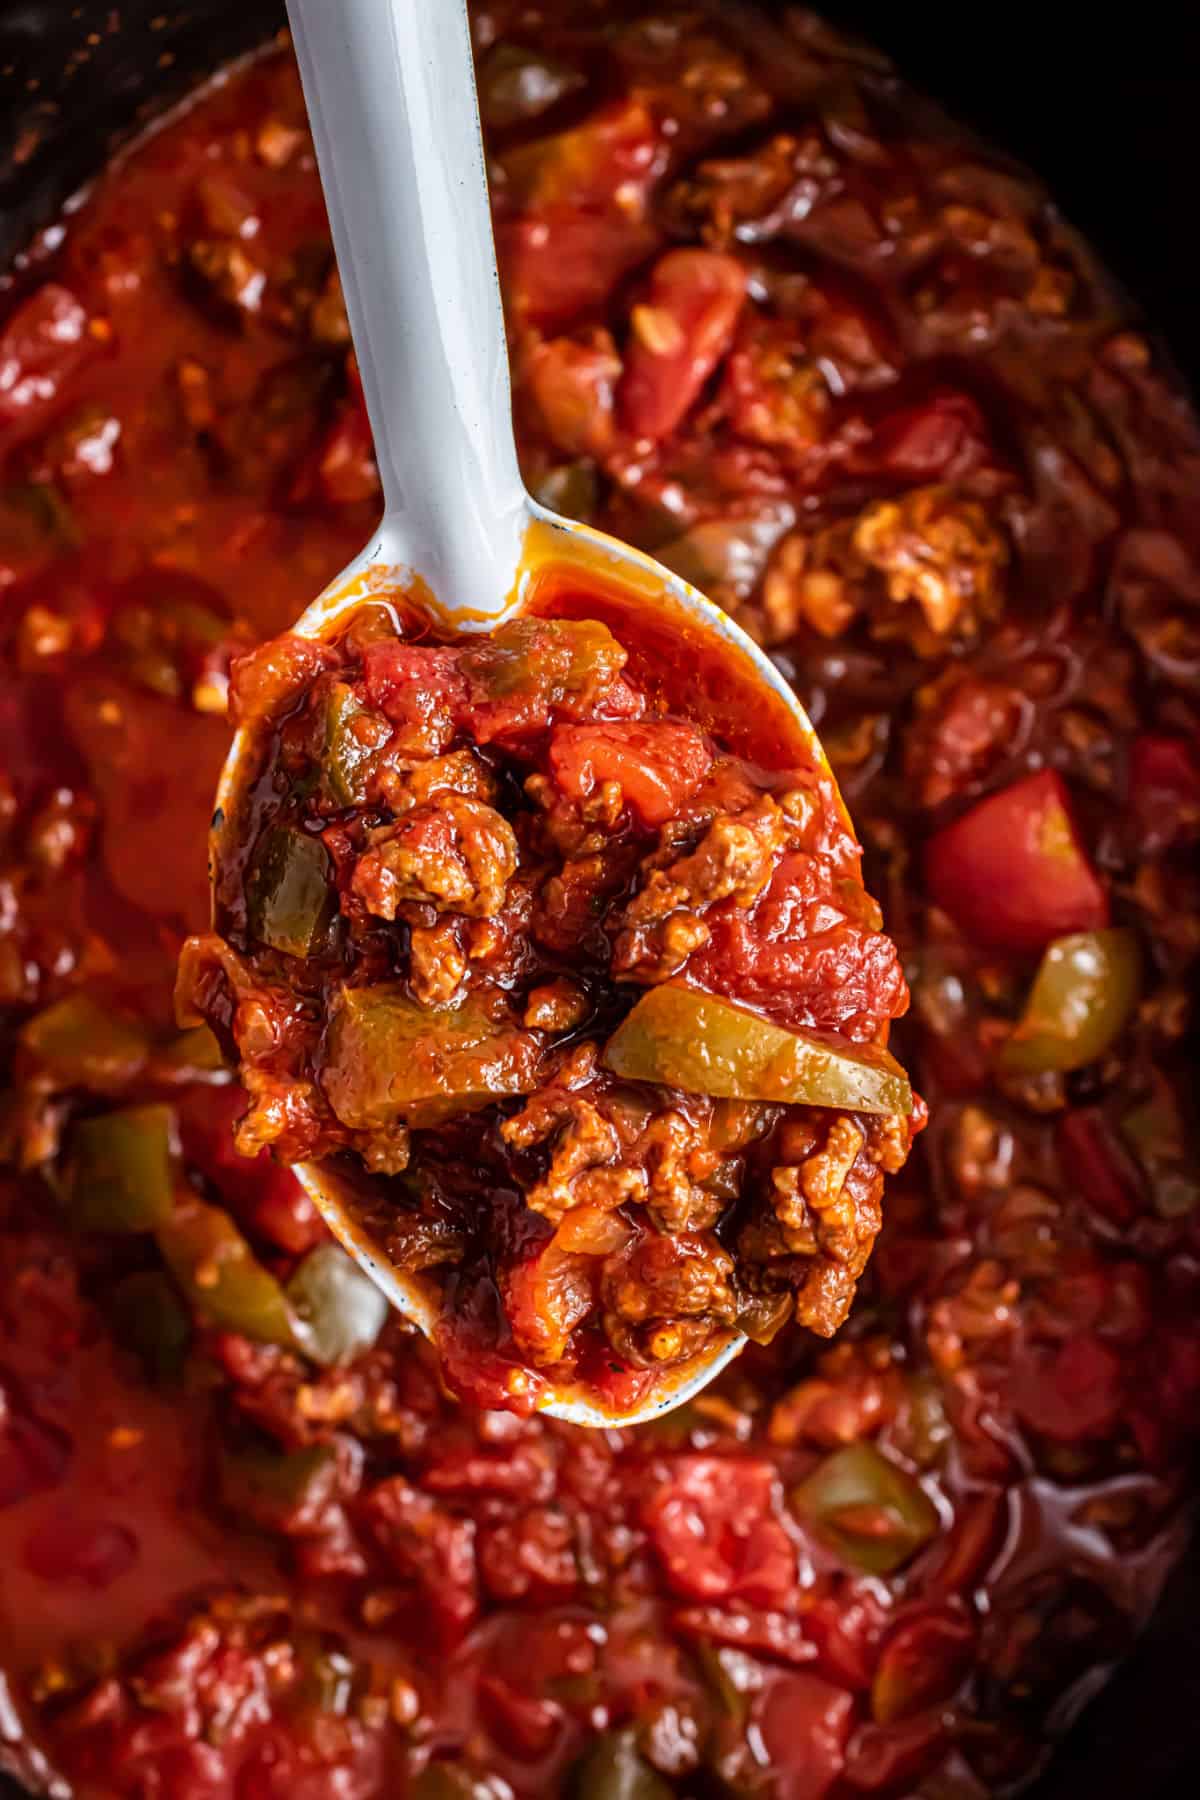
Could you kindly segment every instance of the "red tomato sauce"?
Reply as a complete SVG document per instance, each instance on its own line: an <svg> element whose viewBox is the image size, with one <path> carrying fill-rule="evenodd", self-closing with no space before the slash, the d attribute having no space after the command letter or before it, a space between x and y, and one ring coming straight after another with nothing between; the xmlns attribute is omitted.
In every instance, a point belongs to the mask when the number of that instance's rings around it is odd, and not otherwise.
<svg viewBox="0 0 1200 1800"><path fill-rule="evenodd" d="M420 1340L351 1283L286 1174L230 1152L240 1100L222 1081L212 1041L176 1028L171 997L180 944L208 921L203 844L223 753L230 659L280 631L367 539L379 501L295 73L279 53L235 74L112 166L6 299L0 333L0 999L8 1083L0 1120L0 1761L34 1791L123 1800L361 1800L631 1793L835 1799L944 1789L979 1797L1020 1784L1147 1617L1180 1549L1200 1407L1196 1141L1188 1036L1200 913L1196 866L1200 435L1168 372L1042 194L800 17L756 36L689 10L480 7L475 18L526 479L554 504L653 550L742 620L796 685L828 747L914 997L895 1040L933 1119L889 1194L880 1242L840 1339L755 1347L685 1413L626 1434L585 1432L450 1401ZM725 261L679 288L680 252L731 259L746 275L741 307ZM305 1345L263 1341L303 1317Z"/></svg>

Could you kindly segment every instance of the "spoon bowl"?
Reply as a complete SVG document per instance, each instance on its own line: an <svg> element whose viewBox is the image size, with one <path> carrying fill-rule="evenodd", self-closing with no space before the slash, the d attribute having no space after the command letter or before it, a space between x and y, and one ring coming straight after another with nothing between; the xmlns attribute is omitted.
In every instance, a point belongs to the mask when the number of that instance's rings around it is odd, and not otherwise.
<svg viewBox="0 0 1200 1800"><path fill-rule="evenodd" d="M502 611L487 613L441 605L411 564L393 559L403 542L403 534L390 535L386 519L371 543L303 613L292 629L298 637L328 637L349 614L372 598L403 593L407 613L424 614L438 631L485 630L520 612L544 574L578 581L582 588L601 584L670 619L680 632L718 644L724 659L736 658L762 689L764 704L777 711L781 732L797 754L832 779L825 754L810 720L782 675L739 626L695 588L645 554L599 531L557 515L528 498L524 509L521 556ZM294 1167L296 1175L333 1234L394 1307L432 1341L435 1336L440 1307L432 1285L398 1267L362 1223L347 1185L333 1166L307 1162ZM648 1397L628 1412L614 1413L573 1386L550 1387L537 1406L548 1415L592 1428L630 1425L664 1415L693 1398L741 1351L747 1340L736 1332L720 1333L703 1353L661 1374ZM242 797L256 772L258 743L252 729L243 726L236 735L222 771L210 839L210 869L214 876L236 852Z"/></svg>
<svg viewBox="0 0 1200 1800"><path fill-rule="evenodd" d="M678 631L682 659L699 638L739 664L794 754L833 780L812 724L780 672L725 612L648 555L534 502L520 479L512 428L509 374L465 0L288 0L291 22L385 497L384 519L366 547L302 614L293 629L299 637L324 638L355 608L373 597L402 592L407 607L443 633L486 632L526 607L546 574L607 591ZM392 1305L432 1339L438 1320L437 1298L422 1278L397 1268L364 1226L335 1167L302 1163L295 1172L334 1234ZM576 1388L549 1386L538 1409L581 1426L630 1424L668 1412L696 1395L743 1348L745 1337L728 1330L697 1356L663 1373L647 1401L616 1415ZM254 734L245 726L237 733L222 774L209 844L213 880L235 850L243 794L256 775Z"/></svg>

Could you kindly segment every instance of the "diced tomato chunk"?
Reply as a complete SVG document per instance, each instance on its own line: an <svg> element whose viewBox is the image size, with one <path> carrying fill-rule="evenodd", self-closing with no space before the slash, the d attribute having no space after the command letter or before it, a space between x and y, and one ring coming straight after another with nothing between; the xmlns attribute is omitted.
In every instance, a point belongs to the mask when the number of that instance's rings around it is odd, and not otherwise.
<svg viewBox="0 0 1200 1800"><path fill-rule="evenodd" d="M563 208L558 216L544 217L526 216L503 223L497 227L497 250L505 289L513 313L543 327L555 327L603 305L620 279L632 270L655 245L649 228L610 211L592 217Z"/></svg>
<svg viewBox="0 0 1200 1800"><path fill-rule="evenodd" d="M579 1377L595 1394L598 1406L622 1417L632 1412L648 1399L656 1380L655 1370L614 1365L601 1349L590 1358L585 1357L580 1360Z"/></svg>
<svg viewBox="0 0 1200 1800"><path fill-rule="evenodd" d="M872 1690L872 1709L877 1722L889 1726L935 1704L949 1700L970 1666L975 1636L973 1625L965 1615L946 1606L922 1610L903 1622L889 1637L881 1655Z"/></svg>
<svg viewBox="0 0 1200 1800"><path fill-rule="evenodd" d="M521 1517L529 1517L534 1504L551 1499L554 1489L552 1469L544 1448L533 1439L520 1439L516 1429L494 1447L482 1447L467 1427L456 1431L448 1427L439 1433L437 1449L426 1459L421 1483L428 1492L461 1500L478 1496L496 1496L521 1502Z"/></svg>
<svg viewBox="0 0 1200 1800"><path fill-rule="evenodd" d="M968 792L973 785L980 784L1005 755L1022 721L1022 695L1007 682L961 675L937 693L936 703L920 714L909 737L906 752L906 772L921 806L932 808Z"/></svg>
<svg viewBox="0 0 1200 1800"><path fill-rule="evenodd" d="M657 171L660 140L657 126L647 107L637 99L616 101L571 129L521 145L504 156L505 183L502 197L536 211L561 205L575 212L587 212L624 200L626 211L634 211L632 202Z"/></svg>
<svg viewBox="0 0 1200 1800"><path fill-rule="evenodd" d="M505 1273L501 1283L507 1317L518 1347L540 1365L560 1361L568 1350L572 1331L586 1317L594 1302L591 1258L564 1252L550 1243L536 1256L527 1258Z"/></svg>
<svg viewBox="0 0 1200 1800"><path fill-rule="evenodd" d="M579 1582L573 1527L570 1515L557 1506L526 1507L512 1518L482 1531L479 1548L480 1570L485 1586L493 1598L501 1601L562 1599L573 1593Z"/></svg>
<svg viewBox="0 0 1200 1800"><path fill-rule="evenodd" d="M605 455L612 446L614 435L614 386L621 372L621 363L608 332L595 332L587 342L564 336L538 342L524 355L521 382L543 429L557 450L569 457Z"/></svg>
<svg viewBox="0 0 1200 1800"><path fill-rule="evenodd" d="M673 1625L678 1632L706 1644L721 1645L755 1655L760 1654L777 1661L798 1666L816 1661L817 1650L809 1631L810 1615L797 1617L779 1610L750 1607L738 1600L729 1606L699 1605L683 1608L674 1616Z"/></svg>
<svg viewBox="0 0 1200 1800"><path fill-rule="evenodd" d="M856 1042L875 1038L880 1022L901 1015L908 1006L908 990L895 945L887 936L843 916L840 899L830 891L827 869L805 851L785 853L766 891L752 910L721 905L708 915L711 940L689 959L688 975L697 985L761 1008L784 1025L842 1032Z"/></svg>
<svg viewBox="0 0 1200 1800"><path fill-rule="evenodd" d="M276 713L314 680L321 671L337 661L331 647L318 640L288 633L232 659L230 670L230 717L236 724L259 713Z"/></svg>
<svg viewBox="0 0 1200 1800"><path fill-rule="evenodd" d="M500 191L500 206L514 209L500 221L497 233L498 253L510 308L515 315L546 327L602 304L617 281L655 248L656 234L646 204L662 163L657 125L641 102L629 101L605 108L581 126L512 150L504 159L505 185Z"/></svg>
<svg viewBox="0 0 1200 1800"><path fill-rule="evenodd" d="M550 761L556 782L567 796L585 802L606 782L616 782L643 823L655 827L674 817L694 792L711 766L711 753L700 730L689 723L668 721L634 721L556 727L551 740Z"/></svg>
<svg viewBox="0 0 1200 1800"><path fill-rule="evenodd" d="M339 412L321 440L316 453L313 475L314 484L321 499L331 505L349 505L376 499L381 491L371 430L364 405L359 398L352 398Z"/></svg>
<svg viewBox="0 0 1200 1800"><path fill-rule="evenodd" d="M367 698L400 728L405 744L415 754L436 754L450 744L468 699L468 688L455 650L386 640L368 645L362 657Z"/></svg>
<svg viewBox="0 0 1200 1800"><path fill-rule="evenodd" d="M98 1777L111 1793L122 1791L112 1787L112 1771L119 1770L125 1794L156 1791L175 1800L226 1800L231 1790L226 1748L183 1738L184 1726L178 1716L157 1717L141 1714L118 1731L98 1731L90 1742L85 1726L80 1742L68 1745L68 1772L89 1784ZM295 1788L288 1789L289 1800L301 1800ZM238 1788L250 1796L254 1790Z"/></svg>
<svg viewBox="0 0 1200 1800"><path fill-rule="evenodd" d="M620 674L627 657L608 629L598 622L523 616L509 621L461 653L461 664L469 685L469 702L462 722L477 744L524 740L529 733L543 732L552 721L640 718L646 701Z"/></svg>
<svg viewBox="0 0 1200 1800"><path fill-rule="evenodd" d="M266 1150L250 1159L237 1152L233 1139L234 1125L249 1104L242 1088L235 1085L216 1093L206 1088L184 1098L180 1108L181 1145L185 1159L211 1181L240 1222L252 1232L293 1255L301 1255L327 1238L328 1231L319 1213L291 1170L279 1165Z"/></svg>
<svg viewBox="0 0 1200 1800"><path fill-rule="evenodd" d="M246 1167L257 1172L257 1190L244 1216L246 1225L252 1233L292 1255L302 1255L328 1239L329 1231L319 1212L290 1169L284 1168L271 1160L269 1153L264 1151Z"/></svg>
<svg viewBox="0 0 1200 1800"><path fill-rule="evenodd" d="M1090 1437L1101 1437L1111 1430L1120 1413L1123 1389L1121 1358L1095 1335L1084 1332L1072 1338L1057 1350L1031 1348L1015 1360L1012 1373L1012 1402L1020 1417L1038 1433L1057 1442L1075 1443Z"/></svg>
<svg viewBox="0 0 1200 1800"><path fill-rule="evenodd" d="M730 347L746 294L746 274L741 264L731 256L704 250L675 250L662 257L653 270L646 302L634 308L626 369L620 386L619 401L623 424L636 437L657 439L668 435L679 424Z"/></svg>
<svg viewBox="0 0 1200 1800"><path fill-rule="evenodd" d="M1149 732L1136 738L1130 748L1128 782L1128 807L1135 829L1138 847L1144 854L1153 854L1200 835L1200 738Z"/></svg>
<svg viewBox="0 0 1200 1800"><path fill-rule="evenodd" d="M880 1643L889 1621L889 1614L870 1581L862 1581L817 1598L803 1617L806 1638L815 1646L822 1672L852 1690L865 1690L871 1685Z"/></svg>
<svg viewBox="0 0 1200 1800"><path fill-rule="evenodd" d="M1066 1179L1077 1188L1088 1205L1115 1226L1129 1225L1141 1210L1142 1186L1137 1169L1128 1153L1119 1142L1101 1108L1071 1110L1060 1119L1057 1131L1059 1158Z"/></svg>
<svg viewBox="0 0 1200 1800"><path fill-rule="evenodd" d="M368 1496L364 1510L382 1549L400 1576L417 1583L436 1635L445 1646L454 1643L470 1626L479 1610L472 1521L455 1516L399 1475L381 1482Z"/></svg>
<svg viewBox="0 0 1200 1800"><path fill-rule="evenodd" d="M806 1671L782 1675L772 1682L756 1708L758 1729L772 1774L771 1793L774 1800L823 1800L837 1787L845 1762L846 1750L854 1715L854 1700L848 1692Z"/></svg>
<svg viewBox="0 0 1200 1800"><path fill-rule="evenodd" d="M678 1458L644 1505L644 1519L671 1586L689 1599L712 1600L736 1597L759 1606L779 1605L795 1589L796 1554L776 1508L777 1475L771 1463L750 1458L693 1455Z"/></svg>
<svg viewBox="0 0 1200 1800"><path fill-rule="evenodd" d="M384 1772L384 1732L337 1733L314 1743L309 1735L302 1736L286 1722L274 1723L257 1739L248 1758L238 1766L236 1800L336 1800L366 1800L386 1789L387 1777ZM172 1800L191 1800L180 1789L171 1788ZM222 1796L229 1790L224 1785L217 1790Z"/></svg>
<svg viewBox="0 0 1200 1800"><path fill-rule="evenodd" d="M483 1343L469 1330L464 1331L460 1322L447 1317L439 1327L436 1342L443 1380L454 1395L471 1406L482 1409L502 1408L521 1415L532 1413L547 1388L546 1379Z"/></svg>
<svg viewBox="0 0 1200 1800"><path fill-rule="evenodd" d="M852 467L871 473L882 473L902 481L924 482L958 478L977 466L987 454L986 426L977 404L967 395L957 392L943 392L915 405L888 414L876 425L869 443L852 458Z"/></svg>
<svg viewBox="0 0 1200 1800"><path fill-rule="evenodd" d="M26 1543L24 1555L27 1568L36 1576L49 1584L74 1583L97 1589L105 1589L134 1566L140 1556L137 1538L123 1523L84 1516L74 1510L41 1518Z"/></svg>
<svg viewBox="0 0 1200 1800"><path fill-rule="evenodd" d="M1003 1541L1008 1522L1008 1497L1002 1490L984 1491L963 1504L943 1541L942 1559L929 1584L929 1593L950 1596L964 1591L984 1580Z"/></svg>
<svg viewBox="0 0 1200 1800"><path fill-rule="evenodd" d="M550 1697L526 1693L502 1675L485 1672L479 1677L478 1694L481 1710L490 1730L507 1752L521 1759L541 1758L548 1754L563 1727L563 1708Z"/></svg>
<svg viewBox="0 0 1200 1800"><path fill-rule="evenodd" d="M62 285L49 283L37 289L12 315L0 336L0 426L36 427L54 409L67 383L96 349L98 341L90 331L88 313L74 295Z"/></svg>
<svg viewBox="0 0 1200 1800"><path fill-rule="evenodd" d="M855 1792L890 1794L915 1791L912 1784L944 1751L949 1716L940 1708L888 1726L869 1724L856 1732L848 1753L846 1778Z"/></svg>
<svg viewBox="0 0 1200 1800"><path fill-rule="evenodd" d="M386 638L368 645L362 658L368 700L390 716L397 710L406 717L413 704L410 690L415 688L438 704L448 695L465 698L466 684L458 665L458 653L454 649L411 644Z"/></svg>
<svg viewBox="0 0 1200 1800"><path fill-rule="evenodd" d="M1100 1259L1085 1251L1064 1254L1057 1271L1046 1279L1039 1291L1034 1314L1040 1331L1057 1340L1072 1340L1079 1334L1093 1331L1113 1346L1132 1346L1145 1338L1153 1320L1152 1290L1145 1265L1132 1260Z"/></svg>
<svg viewBox="0 0 1200 1800"><path fill-rule="evenodd" d="M990 796L934 836L926 848L925 871L931 895L971 940L989 948L1034 952L1062 934L1101 928L1109 922L1109 900L1081 841L1065 783L1056 772L1044 771L1025 777Z"/></svg>
<svg viewBox="0 0 1200 1800"><path fill-rule="evenodd" d="M743 313L734 345L726 363L720 396L734 434L741 439L798 456L820 444L828 427L831 400L828 381L799 324L789 319L772 319L755 312Z"/></svg>

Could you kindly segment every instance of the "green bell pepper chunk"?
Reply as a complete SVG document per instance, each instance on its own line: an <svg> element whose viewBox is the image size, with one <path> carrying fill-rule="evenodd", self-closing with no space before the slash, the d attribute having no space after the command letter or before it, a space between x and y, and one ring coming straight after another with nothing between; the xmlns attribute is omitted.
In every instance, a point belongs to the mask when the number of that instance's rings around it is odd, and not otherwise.
<svg viewBox="0 0 1200 1800"><path fill-rule="evenodd" d="M727 1660L727 1653L723 1647L701 1641L694 1647L694 1654L704 1681L724 1718L743 1727L749 1714L751 1695L738 1686Z"/></svg>
<svg viewBox="0 0 1200 1800"><path fill-rule="evenodd" d="M648 989L610 1039L602 1058L606 1066L621 1078L653 1082L686 1091L726 1098L840 1108L878 1114L909 1114L912 1110L912 1090L902 1068L888 1052L874 1046L853 1044L835 1035L788 1030L714 995L670 984Z"/></svg>
<svg viewBox="0 0 1200 1800"><path fill-rule="evenodd" d="M166 1263L188 1301L209 1323L257 1341L307 1351L307 1330L293 1312L282 1286L257 1260L245 1238L225 1211L187 1196L178 1195L172 1216L157 1230L157 1240Z"/></svg>
<svg viewBox="0 0 1200 1800"><path fill-rule="evenodd" d="M141 1271L123 1279L113 1293L110 1308L110 1322L115 1340L124 1349L137 1356L149 1381L157 1385L167 1385L179 1379L183 1370L192 1335L191 1323L172 1281L161 1271Z"/></svg>
<svg viewBox="0 0 1200 1800"><path fill-rule="evenodd" d="M219 1469L220 1498L226 1510L269 1533L284 1531L304 1513L313 1514L331 1499L337 1476L336 1453L329 1445L318 1444L286 1452L267 1445L247 1445L222 1451Z"/></svg>
<svg viewBox="0 0 1200 1800"><path fill-rule="evenodd" d="M585 85L586 79L581 70L544 51L500 41L481 63L478 76L480 109L484 121L492 130L527 124Z"/></svg>
<svg viewBox="0 0 1200 1800"><path fill-rule="evenodd" d="M227 1067L216 1037L207 1025L201 1025L179 1033L153 1055L150 1079L182 1084L223 1073Z"/></svg>
<svg viewBox="0 0 1200 1800"><path fill-rule="evenodd" d="M309 1643L302 1639L297 1644L301 1673L297 1697L301 1706L322 1713L343 1717L349 1713L359 1682L359 1674L350 1658L340 1651L318 1643Z"/></svg>
<svg viewBox="0 0 1200 1800"><path fill-rule="evenodd" d="M368 778L376 755L375 749L361 741L353 727L353 721L367 712L348 685L339 682L332 688L326 704L323 767L329 791L334 800L341 806L361 806L366 803Z"/></svg>
<svg viewBox="0 0 1200 1800"><path fill-rule="evenodd" d="M599 487L595 464L581 460L552 467L532 483L532 493L541 504L570 518L589 523L598 509Z"/></svg>
<svg viewBox="0 0 1200 1800"><path fill-rule="evenodd" d="M81 1088L96 1093L113 1093L128 1085L143 1069L150 1049L147 1035L138 1025L116 1013L82 990L69 995L27 1021L20 1034L21 1050L52 1078L57 1089Z"/></svg>
<svg viewBox="0 0 1200 1800"><path fill-rule="evenodd" d="M308 1328L308 1354L323 1367L349 1361L375 1345L389 1312L387 1299L342 1246L331 1242L317 1246L307 1254L285 1288L290 1306Z"/></svg>
<svg viewBox="0 0 1200 1800"><path fill-rule="evenodd" d="M170 1217L173 1207L173 1159L176 1152L174 1113L167 1105L151 1104L108 1113L73 1124L68 1139L64 1194L72 1224L85 1231L135 1233L155 1230Z"/></svg>
<svg viewBox="0 0 1200 1800"><path fill-rule="evenodd" d="M904 1433L901 1445L904 1454L922 1470L936 1468L946 1461L953 1435L947 1415L943 1382L931 1372L923 1371L907 1377L908 1392L904 1418Z"/></svg>
<svg viewBox="0 0 1200 1800"><path fill-rule="evenodd" d="M536 695L548 707L609 684L621 672L627 654L606 626L598 622L523 617L511 620L467 648L461 655L461 668L489 700L501 700L519 695Z"/></svg>
<svg viewBox="0 0 1200 1800"><path fill-rule="evenodd" d="M571 1708L592 1709L603 1701L604 1681L601 1673L594 1668L585 1673L569 1674L551 1677L547 1680L545 1690L548 1697Z"/></svg>
<svg viewBox="0 0 1200 1800"><path fill-rule="evenodd" d="M329 855L319 838L312 837L297 827L284 825L272 828L259 845L247 884L249 927L256 938L270 947L297 958L307 958L320 948L338 907Z"/></svg>
<svg viewBox="0 0 1200 1800"><path fill-rule="evenodd" d="M21 512L35 524L39 530L53 537L57 548L73 547L79 543L79 529L68 504L52 481L34 481L6 484L3 502L5 508Z"/></svg>
<svg viewBox="0 0 1200 1800"><path fill-rule="evenodd" d="M849 1566L864 1573L887 1575L900 1567L935 1535L940 1525L936 1509L916 1479L868 1443L854 1443L826 1457L790 1495L791 1507L816 1536Z"/></svg>
<svg viewBox="0 0 1200 1800"><path fill-rule="evenodd" d="M634 1732L629 1730L601 1732L572 1772L570 1791L573 1800L670 1800L672 1789L639 1753Z"/></svg>
<svg viewBox="0 0 1200 1800"><path fill-rule="evenodd" d="M19 569L29 571L36 567L40 558L78 545L80 534L71 510L52 481L20 483L7 483L0 498L0 539L3 543L6 557Z"/></svg>
<svg viewBox="0 0 1200 1800"><path fill-rule="evenodd" d="M156 610L164 633L185 648L202 651L216 649L229 639L231 632L231 621L210 608L192 601L176 600L167 602Z"/></svg>
<svg viewBox="0 0 1200 1800"><path fill-rule="evenodd" d="M536 1037L512 1025L500 1024L477 998L469 997L458 1005L433 1013L411 1000L402 988L382 985L369 988L343 987L332 1002L322 1086L339 1121L353 1129L375 1129L401 1118L415 1124L429 1124L458 1113L483 1107L496 1097L531 1092L536 1085L540 1055Z"/></svg>
<svg viewBox="0 0 1200 1800"><path fill-rule="evenodd" d="M1071 934L1054 940L1045 950L1018 1025L1001 1050L1003 1068L1021 1074L1076 1070L1100 1059L1122 1031L1138 1002L1141 979L1141 959L1137 939L1131 931L1117 928Z"/></svg>
<svg viewBox="0 0 1200 1800"><path fill-rule="evenodd" d="M743 1295L739 1302L737 1316L737 1329L753 1342L763 1346L771 1344L791 1318L794 1310L794 1297L791 1293L781 1294L764 1293L760 1295Z"/></svg>
<svg viewBox="0 0 1200 1800"><path fill-rule="evenodd" d="M657 548L656 557L667 567L707 595L720 588L748 591L759 582L773 548L786 529L778 516L769 512L702 521Z"/></svg>
<svg viewBox="0 0 1200 1800"><path fill-rule="evenodd" d="M444 1761L430 1762L407 1790L410 1800L493 1800L494 1790L490 1785L475 1779L467 1769Z"/></svg>

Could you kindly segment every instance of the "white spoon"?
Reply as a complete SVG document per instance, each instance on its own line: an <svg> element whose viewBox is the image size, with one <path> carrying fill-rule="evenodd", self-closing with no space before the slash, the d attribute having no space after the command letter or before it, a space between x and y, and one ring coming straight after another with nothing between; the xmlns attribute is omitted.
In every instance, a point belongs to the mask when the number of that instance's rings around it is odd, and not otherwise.
<svg viewBox="0 0 1200 1800"><path fill-rule="evenodd" d="M439 629L487 631L518 606L536 567L549 564L618 585L638 600L718 642L764 690L764 702L800 754L827 772L826 759L808 717L780 673L730 618L688 584L641 552L551 512L528 496L519 473L512 426L509 373L465 0L288 0L288 8L385 498L385 516L365 549L303 614L293 630L309 638L327 635L335 620L382 590L402 588L419 576ZM356 1221L332 1169L308 1163L295 1171L335 1235L396 1308L432 1338L438 1315L437 1296L419 1279L396 1268ZM650 1399L627 1414L615 1415L574 1390L551 1391L541 1410L578 1424L610 1427L664 1414L698 1393L742 1348L746 1339L731 1331L700 1356L662 1375ZM211 843L215 871L235 830L250 734L241 731L223 770Z"/></svg>

